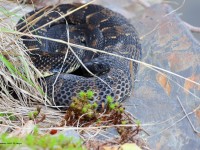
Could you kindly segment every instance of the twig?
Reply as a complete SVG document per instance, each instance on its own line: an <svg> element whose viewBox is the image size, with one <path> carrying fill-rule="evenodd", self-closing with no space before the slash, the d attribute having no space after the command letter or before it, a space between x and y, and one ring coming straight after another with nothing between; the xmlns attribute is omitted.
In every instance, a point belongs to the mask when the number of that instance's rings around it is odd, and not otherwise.
<svg viewBox="0 0 200 150"><path fill-rule="evenodd" d="M200 134L200 132L197 130L196 129L190 119L187 112L186 111L180 100L178 96L177 95L177 99L185 114L185 115L187 118L190 124L193 129L194 132L198 134Z"/></svg>
<svg viewBox="0 0 200 150"><path fill-rule="evenodd" d="M200 33L200 27L197 27L190 24L184 21L183 20L184 25L192 32Z"/></svg>
<svg viewBox="0 0 200 150"><path fill-rule="evenodd" d="M164 17L168 16L174 13L183 7L185 3L185 0L183 0L183 1L179 7L175 9L168 13L169 14L164 15Z"/></svg>
<svg viewBox="0 0 200 150"><path fill-rule="evenodd" d="M147 8L151 6L150 3L149 3L145 0L137 0L138 3L144 7Z"/></svg>
<svg viewBox="0 0 200 150"><path fill-rule="evenodd" d="M181 121L185 118L189 115L193 114L196 110L200 108L200 106L199 106L192 111L188 113L187 112L187 116L185 114L183 117L176 121L171 125L159 132L155 134L150 136L151 137L147 137L147 138L151 138L156 136L166 131ZM199 136L199 132L195 132L196 130L193 131L196 133L198 133Z"/></svg>

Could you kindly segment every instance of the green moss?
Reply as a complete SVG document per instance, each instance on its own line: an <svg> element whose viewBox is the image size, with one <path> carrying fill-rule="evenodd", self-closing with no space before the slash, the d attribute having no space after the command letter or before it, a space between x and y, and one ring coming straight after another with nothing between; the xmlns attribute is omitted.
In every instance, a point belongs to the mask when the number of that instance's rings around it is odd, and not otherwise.
<svg viewBox="0 0 200 150"><path fill-rule="evenodd" d="M136 120L135 122L137 126L140 126L141 125L141 121L140 120Z"/></svg>
<svg viewBox="0 0 200 150"><path fill-rule="evenodd" d="M79 94L79 95L81 99L85 99L86 95L87 94L83 91L82 90Z"/></svg>
<svg viewBox="0 0 200 150"><path fill-rule="evenodd" d="M113 103L113 98L109 95L107 96L106 97L108 104Z"/></svg>
<svg viewBox="0 0 200 150"><path fill-rule="evenodd" d="M28 113L29 119L31 119L32 120L36 118L38 114L38 111L32 111L34 112L30 112Z"/></svg>
<svg viewBox="0 0 200 150"><path fill-rule="evenodd" d="M88 99L92 99L94 96L94 92L92 90L88 90L86 93Z"/></svg>
<svg viewBox="0 0 200 150"><path fill-rule="evenodd" d="M110 104L109 105L109 109L114 110L116 107L117 106L113 103L112 103Z"/></svg>
<svg viewBox="0 0 200 150"><path fill-rule="evenodd" d="M124 108L122 107L119 108L120 113L124 113Z"/></svg>
<svg viewBox="0 0 200 150"><path fill-rule="evenodd" d="M109 95L106 98L105 103L100 104L96 102L91 103L91 99L95 98L94 97L94 92L90 90L86 91L88 92L83 91L79 92L76 97L72 97L72 102L70 106L67 110L64 119L63 126L67 124L68 126L72 126L76 125L77 126L81 125L81 127L87 127L91 125L102 126L117 125L122 124L120 125L131 124L135 124L135 123L131 117L125 112L125 108L119 102L115 102L114 98ZM130 135L131 131L133 131L138 130L139 133L139 129L130 127L124 127L126 126L118 128L117 129L118 133L123 136L123 138ZM98 107L100 105L103 107ZM77 123L77 119L78 121L79 119L78 124Z"/></svg>
<svg viewBox="0 0 200 150"><path fill-rule="evenodd" d="M120 123L123 125L126 125L127 123L128 122L124 120Z"/></svg>
<svg viewBox="0 0 200 150"><path fill-rule="evenodd" d="M75 103L73 101L70 106L71 108L75 108Z"/></svg>
<svg viewBox="0 0 200 150"><path fill-rule="evenodd" d="M33 132L34 135L37 135L39 132L38 125L35 125Z"/></svg>
<svg viewBox="0 0 200 150"><path fill-rule="evenodd" d="M82 110L83 113L85 113L89 110L85 107L83 107Z"/></svg>
<svg viewBox="0 0 200 150"><path fill-rule="evenodd" d="M94 104L92 105L95 110L98 106L99 105L95 102L96 103L92 103Z"/></svg>
<svg viewBox="0 0 200 150"><path fill-rule="evenodd" d="M0 117L7 117L9 120L13 121L17 120L17 117L11 113L0 113Z"/></svg>
<svg viewBox="0 0 200 150"><path fill-rule="evenodd" d="M76 149L77 150L82 150L86 149L82 147L82 145L81 141L75 142L73 142L73 139L65 136L61 134L57 136L47 135L43 136L35 135L28 135L24 138L12 137L8 137L8 136L4 134L0 136L0 144L0 148L1 150L12 149L16 148L15 149L19 148L23 146L24 147L31 148L31 150L43 149L54 150L66 150L64 149L72 150Z"/></svg>

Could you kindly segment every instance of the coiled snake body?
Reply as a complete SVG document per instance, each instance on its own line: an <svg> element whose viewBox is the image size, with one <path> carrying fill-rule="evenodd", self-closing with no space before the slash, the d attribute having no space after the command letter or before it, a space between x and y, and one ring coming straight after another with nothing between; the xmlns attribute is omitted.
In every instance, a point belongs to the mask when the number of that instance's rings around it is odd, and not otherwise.
<svg viewBox="0 0 200 150"><path fill-rule="evenodd" d="M47 85L47 94L50 99L54 99L56 106L69 106L71 102L71 98L81 91L86 91L90 89L94 91L94 100L100 105L106 101L106 96L109 95L113 96L115 101L122 101L130 94L137 69L137 63L129 61L125 59L101 53L95 53L77 48L72 48L76 54L83 62L88 69L106 82L103 82L99 79L90 75L81 65L79 61L69 49L67 45L43 39L40 39L23 36L24 43L30 50L31 48L30 56L33 62L38 69L45 72L48 71L56 74L45 78ZM89 5L71 14L44 27L43 25L63 15L80 6L80 4L63 4L56 7L51 6L30 12L19 21L17 25L17 30L24 32L31 32L34 34L46 37L67 41L69 36L69 42L101 50L111 53L120 55L138 60L141 56L141 48L135 28L121 15L99 5ZM62 71L58 78L57 77L57 72ZM56 84L54 84L56 77L57 79ZM68 57L65 59L66 52ZM83 75L79 75L81 71Z"/></svg>

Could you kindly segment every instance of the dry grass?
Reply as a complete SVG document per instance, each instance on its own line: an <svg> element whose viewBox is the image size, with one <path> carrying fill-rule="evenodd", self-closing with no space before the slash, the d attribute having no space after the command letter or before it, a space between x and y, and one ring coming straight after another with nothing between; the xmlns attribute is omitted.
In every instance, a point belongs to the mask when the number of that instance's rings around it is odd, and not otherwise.
<svg viewBox="0 0 200 150"><path fill-rule="evenodd" d="M44 105L42 111L47 117L46 121L49 127L49 121L48 117L60 119L57 115L58 111L49 109L48 110L45 106L51 105L50 101L46 97L46 96L38 82L38 77L42 76L40 72L35 67L31 61L29 55L26 53L27 49L23 45L19 35L14 34L14 27L16 24L16 22L20 17L16 15L16 9L13 12L2 7L0 11L1 18L0 19L0 25L1 29L0 36L0 69L1 67L0 76L0 82L1 86L0 95L0 116L1 126L5 128L14 130L15 128L20 127L28 120L28 112L35 110L37 105ZM10 120L9 117L6 117L6 114L13 114L18 119L14 120ZM12 32L10 33L3 32L7 30ZM54 124L52 120L52 125Z"/></svg>

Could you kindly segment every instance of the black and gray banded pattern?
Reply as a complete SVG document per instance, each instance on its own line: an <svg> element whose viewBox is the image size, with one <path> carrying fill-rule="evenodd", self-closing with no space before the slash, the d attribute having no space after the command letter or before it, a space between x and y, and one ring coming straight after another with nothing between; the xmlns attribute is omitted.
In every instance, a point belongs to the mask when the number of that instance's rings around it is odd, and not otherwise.
<svg viewBox="0 0 200 150"><path fill-rule="evenodd" d="M67 45L62 44L42 39L36 39L24 36L23 35L24 43L28 49L37 49L31 51L30 55L36 67L42 71L49 71L55 73L54 76L46 77L47 87L47 93L49 98L54 99L56 106L69 106L72 96L76 96L78 92L82 91L93 90L95 93L94 101L96 101L100 106L102 102L105 102L107 94L113 96L116 101L122 101L130 94L137 70L138 64L124 59L101 53L94 53L83 50L84 49L73 48L75 52L90 70L97 75L107 83L107 85L97 78L96 77L80 75L73 73L77 69L81 72L86 72L73 54L68 49ZM68 28L69 30L69 40L70 42L93 48L99 49L108 52L139 60L141 56L141 47L136 30L127 20L125 17L108 9L98 5L89 5L73 13L68 16L38 30L36 29L47 23L80 6L80 4L63 4L56 7L50 6L45 9L40 9L29 13L18 22L17 29L22 32L31 32L38 35L68 41ZM57 75L56 73L60 70L64 59L64 55L68 50L68 55L67 59L64 63L62 71L54 87L54 91L52 86ZM30 22L35 19L37 20L32 26ZM22 21L26 18L26 22Z"/></svg>

